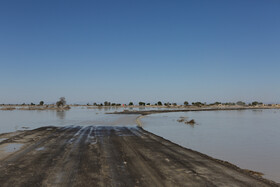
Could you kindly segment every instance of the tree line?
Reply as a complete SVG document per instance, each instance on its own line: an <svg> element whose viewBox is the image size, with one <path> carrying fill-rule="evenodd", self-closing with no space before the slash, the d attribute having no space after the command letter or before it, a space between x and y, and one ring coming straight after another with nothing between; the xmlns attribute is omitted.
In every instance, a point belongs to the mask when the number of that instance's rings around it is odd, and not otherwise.
<svg viewBox="0 0 280 187"><path fill-rule="evenodd" d="M263 103L261 102L256 101L246 104L246 103L242 101L234 102L215 102L207 104L206 102L195 102L189 103L188 101L184 101L183 104L185 106L199 106L197 107L206 106L213 106L218 105L235 106L233 105L242 106L252 106L263 105ZM106 101L105 102L97 104L96 102L92 104L94 105L92 106L123 106L121 105L128 106L137 106L135 105L142 106L152 106L150 105L157 106L177 106L177 103L173 102L163 102L159 101L155 103L152 104L148 102L147 103L142 101L140 101L137 103L132 102L132 101L127 104L113 103ZM90 105L89 103L86 105Z"/></svg>
<svg viewBox="0 0 280 187"><path fill-rule="evenodd" d="M213 106L217 105L234 106L234 105L241 106L256 106L263 105L263 103L258 101L254 101L250 103L246 103L242 101L232 102L215 102L207 104L206 102L195 102L189 103L188 101L184 101L183 104L185 106L195 106L199 107L206 106ZM152 103L140 101L137 103L132 102L132 101L127 104L125 104L117 103L113 102L106 101L102 103L98 103L94 102L92 105L95 106L137 106L135 105L144 106L152 106L150 105L157 106L177 106L177 103L173 102L163 102L159 101L155 103ZM65 97L60 97L58 101L57 101L55 105L58 107L62 107L66 105L66 101ZM46 103L43 101L41 101L36 105L41 106L42 106ZM33 106L37 104L32 103L28 104L23 103L22 105L29 105ZM86 104L89 105L87 106L91 105L90 103Z"/></svg>

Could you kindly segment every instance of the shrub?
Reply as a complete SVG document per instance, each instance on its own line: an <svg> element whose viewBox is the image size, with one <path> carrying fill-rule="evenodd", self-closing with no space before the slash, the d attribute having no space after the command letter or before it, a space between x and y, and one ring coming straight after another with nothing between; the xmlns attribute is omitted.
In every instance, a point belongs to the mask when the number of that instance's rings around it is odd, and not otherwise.
<svg viewBox="0 0 280 187"><path fill-rule="evenodd" d="M243 106L247 105L244 103L246 102L239 101L235 103L238 105Z"/></svg>
<svg viewBox="0 0 280 187"><path fill-rule="evenodd" d="M255 101L253 102L252 103L253 106L259 105L262 105L264 103Z"/></svg>
<svg viewBox="0 0 280 187"><path fill-rule="evenodd" d="M145 102L139 102L139 106L145 106Z"/></svg>
<svg viewBox="0 0 280 187"><path fill-rule="evenodd" d="M110 106L112 104L110 102L106 101L104 102L104 106Z"/></svg>
<svg viewBox="0 0 280 187"><path fill-rule="evenodd" d="M61 97L59 100L59 101L56 102L57 107L62 107L66 105L66 102L65 97Z"/></svg>
<svg viewBox="0 0 280 187"><path fill-rule="evenodd" d="M205 104L201 103L202 102L193 102L192 105L194 106L198 106L199 107Z"/></svg>

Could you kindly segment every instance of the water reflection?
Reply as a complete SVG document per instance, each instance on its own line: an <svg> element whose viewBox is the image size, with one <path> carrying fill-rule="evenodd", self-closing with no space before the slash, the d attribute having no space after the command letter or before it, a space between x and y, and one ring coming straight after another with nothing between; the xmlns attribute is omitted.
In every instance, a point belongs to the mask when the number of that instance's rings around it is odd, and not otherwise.
<svg viewBox="0 0 280 187"><path fill-rule="evenodd" d="M104 107L104 111L109 111L111 108L112 107Z"/></svg>
<svg viewBox="0 0 280 187"><path fill-rule="evenodd" d="M251 111L254 113L260 113L264 111L260 109L256 109Z"/></svg>
<svg viewBox="0 0 280 187"><path fill-rule="evenodd" d="M56 111L56 116L60 119L62 120L65 119L66 112L64 111Z"/></svg>

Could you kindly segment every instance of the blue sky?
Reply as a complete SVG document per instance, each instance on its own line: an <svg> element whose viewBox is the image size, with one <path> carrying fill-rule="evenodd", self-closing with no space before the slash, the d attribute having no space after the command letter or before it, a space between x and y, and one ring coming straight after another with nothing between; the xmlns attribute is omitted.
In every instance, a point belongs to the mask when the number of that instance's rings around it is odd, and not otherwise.
<svg viewBox="0 0 280 187"><path fill-rule="evenodd" d="M38 102L42 100L50 103L55 102L60 96L65 96L68 102L73 103L102 102L106 100L123 103L143 101L150 102L155 102L159 100L166 102L201 101L205 102L242 100L247 102L256 100L276 103L280 103L280 89L279 85L280 77L280 2L276 0L263 1L255 0L207 1L209 0L177 1L147 1L117 1L101 0L97 1L43 0L2 0L0 4L0 103L21 103Z"/></svg>

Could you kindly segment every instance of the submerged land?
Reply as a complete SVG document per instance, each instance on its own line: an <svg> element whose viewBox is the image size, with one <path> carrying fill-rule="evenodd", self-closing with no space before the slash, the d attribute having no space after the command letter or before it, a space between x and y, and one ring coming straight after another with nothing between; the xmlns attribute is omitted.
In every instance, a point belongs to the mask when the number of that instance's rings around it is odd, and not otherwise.
<svg viewBox="0 0 280 187"><path fill-rule="evenodd" d="M1 186L278 186L278 184L268 180L264 179L253 172L243 170L227 162L221 161L189 149L184 148L160 137L146 131L139 127L125 127L91 126L82 127L76 126L68 127L43 127L36 129L3 134L0 135L0 182Z"/></svg>
<svg viewBox="0 0 280 187"><path fill-rule="evenodd" d="M243 110L247 110L266 109L280 109L280 107L268 106L260 106L256 107L194 107L176 108L172 108L157 110L124 110L119 112L115 112L109 113L107 114L132 114L147 115L158 113L162 113L181 112L185 112L204 111L218 111Z"/></svg>
<svg viewBox="0 0 280 187"><path fill-rule="evenodd" d="M79 126L57 127L43 127L32 130L26 130L0 134L0 182L1 186L279 186L279 184L261 177L261 173L240 168L227 162L219 160L189 149L180 146L144 130L141 127L140 118L146 115L157 113L201 111L230 110L279 109L279 106L265 106L212 106L202 107L194 106L158 107L155 110L152 105L150 108L146 106L146 110L140 110L141 106L117 106L125 109L123 111L110 113L111 114L136 114L140 116L136 120L138 127L89 126L83 127ZM30 106L26 107L18 106L3 106L1 110L69 110L72 106L58 107L54 106ZM95 109L101 107L83 105L82 107L89 109ZM113 106L103 106L101 108L111 107Z"/></svg>

